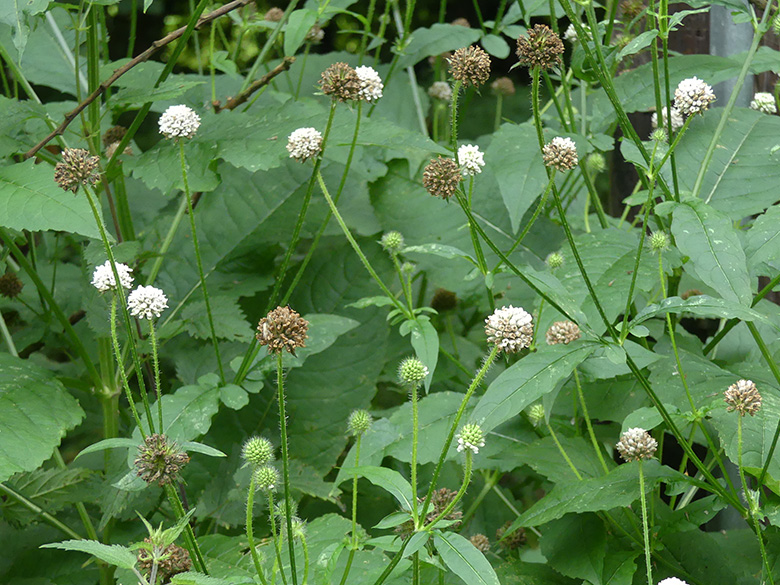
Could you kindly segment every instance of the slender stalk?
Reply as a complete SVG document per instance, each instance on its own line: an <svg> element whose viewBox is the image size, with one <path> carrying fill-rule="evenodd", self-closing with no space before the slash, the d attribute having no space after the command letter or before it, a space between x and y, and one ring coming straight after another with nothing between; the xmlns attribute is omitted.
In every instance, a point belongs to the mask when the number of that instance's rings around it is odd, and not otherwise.
<svg viewBox="0 0 780 585"><path fill-rule="evenodd" d="M15 346L13 339L2 315L0 312L0 332L8 348L9 353L14 357L18 357L18 352Z"/></svg>
<svg viewBox="0 0 780 585"><path fill-rule="evenodd" d="M149 332L152 349L152 355L154 374L154 382L156 390L158 407L159 429L161 433L164 432L162 399L158 350L158 344L153 320L149 318Z"/></svg>
<svg viewBox="0 0 780 585"><path fill-rule="evenodd" d="M639 472L640 494L642 513L643 534L644 542L644 549L646 565L647 581L648 585L653 585L654 583L652 576L651 555L651 551L649 537L647 510L645 488L643 465L641 458L638 462Z"/></svg>
<svg viewBox="0 0 780 585"><path fill-rule="evenodd" d="M283 569L283 565L281 555L281 546L282 542L281 525L277 536L275 513L273 491L269 490L267 493L269 504L269 520L271 527L273 541L276 559L276 564L278 565L283 584L287 585L286 577ZM271 584L275 583L275 570L271 577Z"/></svg>
<svg viewBox="0 0 780 585"><path fill-rule="evenodd" d="M159 273L166 254L170 247L180 224L187 210L187 203L186 198L181 201L176 213L170 225L165 237L158 250L158 254L153 263L146 281L147 286L153 284L156 278Z"/></svg>
<svg viewBox="0 0 780 585"><path fill-rule="evenodd" d="M418 488L417 467L418 445L418 428L419 424L418 401L418 384L414 383L411 388L412 424L412 443L411 466L412 504L412 513L415 526L419 526L423 521L418 515L418 509L417 492Z"/></svg>
<svg viewBox="0 0 780 585"><path fill-rule="evenodd" d="M306 539L305 533L302 533L300 537L301 539L301 545L303 553L304 559L304 572L303 576L302 585L307 585L309 572L310 562L309 555L309 551Z"/></svg>
<svg viewBox="0 0 780 585"><path fill-rule="evenodd" d="M570 458L562 445L559 440L556 433L553 428L551 424L547 421L545 416L545 423L547 428L550 433L553 440L562 456L574 474L577 479L581 481L583 478L581 474Z"/></svg>
<svg viewBox="0 0 780 585"><path fill-rule="evenodd" d="M283 365L282 354L280 351L277 355L277 379L278 401L280 424L281 444L285 506L284 508L287 530L287 538L289 550L292 584L297 585L297 576L295 556L295 549L292 528L292 516L290 490L289 467L289 459L287 439L287 429L285 405Z"/></svg>
<svg viewBox="0 0 780 585"><path fill-rule="evenodd" d="M193 564L198 571L208 575L208 571L191 525L187 522L184 533L185 542L193 560ZM185 516L185 513L180 496L172 484L168 483L164 487L167 496L176 516L179 520Z"/></svg>
<svg viewBox="0 0 780 585"><path fill-rule="evenodd" d="M137 16L138 8L137 4L138 0L131 0L130 17L130 28L128 38L127 58L132 58L134 49L137 31Z"/></svg>
<svg viewBox="0 0 780 585"><path fill-rule="evenodd" d="M464 478L461 486L456 495L448 505L429 523L425 525L425 529L429 530L435 526L439 521L452 511L465 494L466 491L470 483L472 475L472 464L473 454L470 449L466 449L465 452Z"/></svg>
<svg viewBox="0 0 780 585"><path fill-rule="evenodd" d="M581 408L582 406L583 415L591 442L595 450L604 472L607 473L609 470L603 455L601 446L596 438L588 411L578 372L576 368L574 370L574 378Z"/></svg>
<svg viewBox="0 0 780 585"><path fill-rule="evenodd" d="M85 538L63 523L55 517L41 508L23 495L15 491L3 483L0 483L0 491L9 498L15 501L32 512L37 515L45 522L51 526L59 530L72 539L81 540Z"/></svg>
<svg viewBox="0 0 780 585"><path fill-rule="evenodd" d="M111 337L116 361L123 387L125 391L128 402L136 424L143 439L146 439L146 434L142 425L140 417L135 405L126 372L119 343L116 326L116 313L117 299L116 295L112 295L110 315L110 321ZM150 433L154 433L149 419Z"/></svg>
<svg viewBox="0 0 780 585"><path fill-rule="evenodd" d="M256 547L254 539L253 526L254 495L256 490L255 479L255 474L252 473L247 497L246 514L246 531L248 544L255 569L263 585L267 585L267 581L265 577L263 569Z"/></svg>
<svg viewBox="0 0 780 585"><path fill-rule="evenodd" d="M494 131L498 131L500 127L502 119L503 93L498 93L496 100L496 105L494 123Z"/></svg>
<svg viewBox="0 0 780 585"><path fill-rule="evenodd" d="M187 168L184 150L184 144L181 139L177 139L179 148L181 168L185 194L190 222L193 246L196 259L200 283L206 308L212 343L215 353L221 382L225 384L225 378L224 369L214 325L212 310L204 273L197 233L191 194L188 182L188 177Z"/></svg>

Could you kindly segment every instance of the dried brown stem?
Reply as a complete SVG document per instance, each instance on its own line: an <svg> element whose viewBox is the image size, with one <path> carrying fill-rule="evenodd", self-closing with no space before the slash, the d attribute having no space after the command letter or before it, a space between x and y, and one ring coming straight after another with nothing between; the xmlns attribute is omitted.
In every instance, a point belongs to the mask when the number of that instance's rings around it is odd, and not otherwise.
<svg viewBox="0 0 780 585"><path fill-rule="evenodd" d="M100 97L106 90L122 76L137 65L147 60L160 49L181 37L188 27L184 26L172 32L166 36L152 43L150 47L117 70L97 87L89 96L70 112L66 114L64 121L44 139L26 153L24 158L28 159L33 156L51 140L55 137L63 134L68 125L90 104ZM249 4L253 0L233 0L214 11L200 18L195 26L196 30L231 11Z"/></svg>
<svg viewBox="0 0 780 585"><path fill-rule="evenodd" d="M224 106L218 101L213 101L213 106L216 114L223 110L232 110L236 108L247 101L252 94L269 83L274 78L284 71L288 70L295 61L295 57L289 56L283 58L282 62L273 69L259 79L254 81L249 87L234 97L229 97Z"/></svg>

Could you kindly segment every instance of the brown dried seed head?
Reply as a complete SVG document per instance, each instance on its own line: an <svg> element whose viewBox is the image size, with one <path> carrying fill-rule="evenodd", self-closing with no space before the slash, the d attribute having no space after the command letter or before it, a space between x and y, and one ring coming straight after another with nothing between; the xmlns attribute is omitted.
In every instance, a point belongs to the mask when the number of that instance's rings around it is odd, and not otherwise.
<svg viewBox="0 0 780 585"><path fill-rule="evenodd" d="M580 330L577 324L571 321L563 321L553 323L546 333L546 340L548 345L567 344L580 338L581 334Z"/></svg>
<svg viewBox="0 0 780 585"><path fill-rule="evenodd" d="M451 22L452 25L465 27L466 28L471 28L470 22L465 18L464 17L460 17L455 19Z"/></svg>
<svg viewBox="0 0 780 585"><path fill-rule="evenodd" d="M490 542L487 536L478 533L470 537L470 541L473 546L482 553L487 553L490 549Z"/></svg>
<svg viewBox="0 0 780 585"><path fill-rule="evenodd" d="M503 540L504 535L510 527L512 523L511 521L507 521L503 526L496 531L496 539L501 547L508 550L513 550L521 547L526 541L526 534L525 529L521 527L513 532Z"/></svg>
<svg viewBox="0 0 780 585"><path fill-rule="evenodd" d="M148 483L156 482L161 486L174 483L178 479L179 471L189 462L190 458L185 452L181 451L175 443L169 441L166 435L156 433L146 437L144 443L139 446L139 454L134 463L138 475Z"/></svg>
<svg viewBox="0 0 780 585"><path fill-rule="evenodd" d="M281 21L284 15L284 11L277 7L272 7L266 12L264 16L264 20L270 22L277 22Z"/></svg>
<svg viewBox="0 0 780 585"><path fill-rule="evenodd" d="M158 561L158 574L161 583L168 583L172 576L189 571L192 567L191 559L187 550L175 544L171 544L165 548L162 554L163 559ZM152 553L145 549L140 549L137 554L139 571L149 579L152 569L154 563ZM145 538L144 542L152 544L150 538Z"/></svg>
<svg viewBox="0 0 780 585"><path fill-rule="evenodd" d="M258 324L256 336L260 344L268 347L268 352L278 354L285 350L294 356L297 348L305 347L305 340L307 339L308 323L300 314L288 307L280 306L270 312Z"/></svg>
<svg viewBox="0 0 780 585"><path fill-rule="evenodd" d="M320 85L323 93L341 101L357 100L360 91L361 83L358 75L354 68L343 62L339 62L330 66L321 74Z"/></svg>
<svg viewBox="0 0 780 585"><path fill-rule="evenodd" d="M644 8L644 0L623 0L620 4L620 9L624 18L624 22L632 20L639 15Z"/></svg>
<svg viewBox="0 0 780 585"><path fill-rule="evenodd" d="M476 87L482 85L489 79L491 63L488 54L483 50L476 46L471 46L459 49L447 60L449 64L449 70L454 79L461 81L465 87L472 86Z"/></svg>
<svg viewBox="0 0 780 585"><path fill-rule="evenodd" d="M494 94L506 97L514 95L516 90L513 81L508 77L500 77L491 83L491 90Z"/></svg>
<svg viewBox="0 0 780 585"><path fill-rule="evenodd" d="M0 278L0 295L7 298L16 298L21 292L24 285L14 272L7 272L2 276Z"/></svg>
<svg viewBox="0 0 780 585"><path fill-rule="evenodd" d="M560 63L561 56L564 52L564 46L559 36L546 25L537 24L533 28L529 29L526 36L522 36L517 39L517 55L521 64L532 68L538 66L542 69L547 69Z"/></svg>
<svg viewBox="0 0 780 585"><path fill-rule="evenodd" d="M552 167L561 172L570 170L576 167L578 163L578 157L575 143L569 137L554 137L552 141L543 147L543 161L546 166Z"/></svg>
<svg viewBox="0 0 780 585"><path fill-rule="evenodd" d="M127 132L127 128L117 125L112 127L104 133L102 138L103 146L107 147L112 144L119 142L123 139Z"/></svg>
<svg viewBox="0 0 780 585"><path fill-rule="evenodd" d="M431 307L440 313L448 311L456 308L458 301L456 293L439 287L435 292L431 302Z"/></svg>
<svg viewBox="0 0 780 585"><path fill-rule="evenodd" d="M428 192L432 195L446 199L452 196L457 188L461 179L461 172L455 160L440 156L436 159L432 159L424 169L423 178L423 185Z"/></svg>
<svg viewBox="0 0 780 585"><path fill-rule="evenodd" d="M54 180L64 190L76 193L80 185L93 185L97 183L99 176L96 170L98 168L99 158L95 156L91 156L87 150L81 149L71 149L67 148L62 151L62 160L55 167Z"/></svg>
<svg viewBox="0 0 780 585"><path fill-rule="evenodd" d="M757 413L761 406L762 398L755 384L750 380L742 379L728 387L724 394L724 399L728 406L726 410L730 412L736 410L742 417L749 413L752 417Z"/></svg>

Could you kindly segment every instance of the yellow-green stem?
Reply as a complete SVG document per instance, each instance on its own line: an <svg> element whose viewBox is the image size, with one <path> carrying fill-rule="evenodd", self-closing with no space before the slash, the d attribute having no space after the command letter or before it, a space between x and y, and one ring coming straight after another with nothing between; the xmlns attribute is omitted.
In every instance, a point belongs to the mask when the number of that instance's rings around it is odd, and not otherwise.
<svg viewBox="0 0 780 585"><path fill-rule="evenodd" d="M289 459L287 439L287 429L285 405L283 365L282 352L277 353L277 379L278 401L280 424L281 446L283 469L283 479L285 504L284 509L287 531L287 537L289 552L291 571L291 578L293 585L297 585L297 574L295 558L295 549L292 528L292 517L289 472Z"/></svg>

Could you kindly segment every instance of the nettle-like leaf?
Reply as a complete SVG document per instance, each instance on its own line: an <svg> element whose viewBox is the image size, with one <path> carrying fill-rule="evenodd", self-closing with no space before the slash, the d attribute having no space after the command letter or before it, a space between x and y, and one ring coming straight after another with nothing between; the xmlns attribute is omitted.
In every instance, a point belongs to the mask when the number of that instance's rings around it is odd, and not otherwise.
<svg viewBox="0 0 780 585"><path fill-rule="evenodd" d="M427 57L439 55L445 52L456 50L474 43L480 38L481 34L479 30L448 24L435 24L430 27L417 29L413 32L410 43L404 48L398 66L403 67L412 66Z"/></svg>
<svg viewBox="0 0 780 585"><path fill-rule="evenodd" d="M476 549L470 541L457 533L434 531L433 536L435 547L445 564L454 574L459 576L467 585L499 585L499 580L491 565L482 553Z"/></svg>
<svg viewBox="0 0 780 585"><path fill-rule="evenodd" d="M66 468L64 469L40 469L27 473L17 474L8 481L8 485L15 491L51 514L55 514L65 506L71 503L90 500L95 491L90 481L94 473L89 470L82 468ZM15 500L8 499L0 505L1 512L5 520L16 525L40 521L39 516Z"/></svg>
<svg viewBox="0 0 780 585"><path fill-rule="evenodd" d="M137 559L136 554L132 552L129 548L119 545L107 545L97 541L87 540L69 540L61 542L42 545L42 548L55 548L65 550L84 552L93 556L109 564L120 568L131 569L135 566Z"/></svg>

